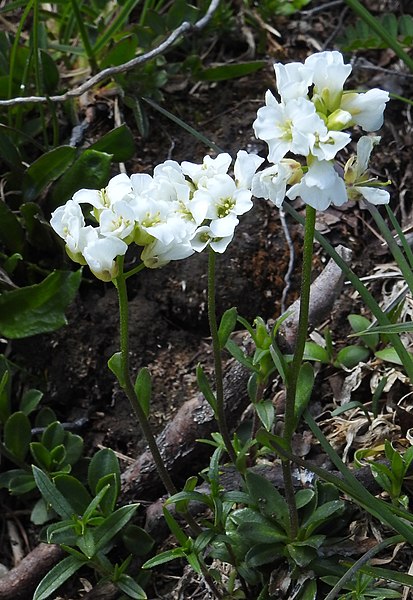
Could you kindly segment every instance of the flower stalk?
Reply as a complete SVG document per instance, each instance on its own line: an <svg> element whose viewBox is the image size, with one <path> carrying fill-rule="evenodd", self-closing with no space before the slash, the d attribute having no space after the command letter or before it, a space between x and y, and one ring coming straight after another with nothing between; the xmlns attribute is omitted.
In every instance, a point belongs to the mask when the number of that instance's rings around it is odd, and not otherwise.
<svg viewBox="0 0 413 600"><path fill-rule="evenodd" d="M215 383L216 405L216 417L221 435L231 462L236 465L236 454L232 444L226 421L224 402L223 377L221 349L219 340L216 316L216 255L213 249L210 247L208 262L208 319L212 341L214 362Z"/></svg>
<svg viewBox="0 0 413 600"><path fill-rule="evenodd" d="M124 390L134 411L152 455L160 478L169 495L173 495L177 493L175 486L165 466L147 417L137 398L131 379L129 365L129 316L126 279L123 269L124 257L120 256L117 261L119 270L116 278L114 282L117 289L118 295L120 322L121 371L121 377Z"/></svg>
<svg viewBox="0 0 413 600"><path fill-rule="evenodd" d="M303 245L303 257L301 283L300 305L299 320L296 344L287 382L283 438L287 448L291 451L291 442L295 427L295 411L297 384L302 363L307 335L309 312L311 276L312 267L313 241L315 228L316 210L307 204L306 209L305 229ZM298 518L292 479L291 464L290 460L283 460L282 464L285 487L285 493L290 515L290 533L293 538L298 534Z"/></svg>

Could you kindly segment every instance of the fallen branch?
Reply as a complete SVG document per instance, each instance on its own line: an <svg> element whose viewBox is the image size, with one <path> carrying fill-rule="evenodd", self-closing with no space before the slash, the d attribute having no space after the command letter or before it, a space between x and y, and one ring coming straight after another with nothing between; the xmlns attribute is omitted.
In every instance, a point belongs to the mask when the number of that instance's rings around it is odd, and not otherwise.
<svg viewBox="0 0 413 600"><path fill-rule="evenodd" d="M336 300L341 291L344 280L344 275L341 270L332 258L331 258L323 270L311 285L310 296L309 319L309 326L312 328L319 324L329 316ZM286 312L290 314L283 322L278 331L277 340L283 352L292 353L294 349L298 329L300 300L298 298L290 307ZM339 245L336 250L346 263L349 264L352 256L351 250Z"/></svg>
<svg viewBox="0 0 413 600"><path fill-rule="evenodd" d="M62 559L66 554L58 545L41 543L28 554L17 566L10 570L7 574L0 578L0 600L27 600L32 597L32 593L42 579L58 561Z"/></svg>
<svg viewBox="0 0 413 600"><path fill-rule="evenodd" d="M127 62L116 66L106 68L95 75L79 86L68 91L61 95L47 96L35 96L17 97L6 100L0 100L0 106L12 106L17 104L30 103L38 103L63 102L70 98L76 97L80 96L104 80L108 79L120 73L126 72L146 62L163 53L171 47L175 42L179 38L189 31L197 32L201 30L208 24L219 5L219 0L212 0L206 14L198 21L194 24L187 22L183 23L177 28L158 46L146 53L134 58Z"/></svg>

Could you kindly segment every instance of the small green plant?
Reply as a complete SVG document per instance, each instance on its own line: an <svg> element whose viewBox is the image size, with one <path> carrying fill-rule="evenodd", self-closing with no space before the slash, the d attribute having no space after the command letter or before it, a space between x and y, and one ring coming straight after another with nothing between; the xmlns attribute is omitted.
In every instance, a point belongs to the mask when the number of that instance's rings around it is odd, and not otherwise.
<svg viewBox="0 0 413 600"><path fill-rule="evenodd" d="M355 452L355 461L357 465L368 464L376 481L384 491L388 493L392 503L401 505L407 509L409 505L409 497L403 493L403 488L404 482L413 459L413 447L409 447L406 451L402 453L397 451L389 440L385 440L384 445L370 449L362 449ZM382 453L388 464L376 460Z"/></svg>
<svg viewBox="0 0 413 600"><path fill-rule="evenodd" d="M99 575L111 581L126 595L137 600L144 600L147 596L138 581L126 572L130 564L132 555L127 556L120 564L112 562L108 555L122 532L130 547L136 545L138 554L151 550L153 542L145 532L136 526L128 526L139 505L135 504L127 505L116 508L116 504L120 490L120 473L118 461L112 450L102 449L95 454L89 464L87 477L88 486L83 485L78 479L67 473L60 473L50 477L42 470L33 465L33 477L44 500L60 518L58 522L47 526L45 534L45 542L59 544L70 554L51 570L39 584L34 595L34 600L42 600L49 597L61 584L83 566L87 566L95 570Z"/></svg>

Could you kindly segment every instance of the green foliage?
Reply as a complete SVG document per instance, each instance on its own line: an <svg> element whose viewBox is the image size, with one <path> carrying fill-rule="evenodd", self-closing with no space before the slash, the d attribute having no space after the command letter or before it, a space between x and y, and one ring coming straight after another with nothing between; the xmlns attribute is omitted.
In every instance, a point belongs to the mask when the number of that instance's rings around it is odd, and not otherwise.
<svg viewBox="0 0 413 600"><path fill-rule="evenodd" d="M407 495L402 493L404 482L413 459L413 447L409 447L406 451L402 453L395 450L389 440L385 440L384 447L378 447L370 449L361 449L355 452L355 461L357 465L368 464L376 481L384 491L388 493L391 500L395 505L399 504L407 509L409 504L409 499ZM373 460L379 458L383 451L387 464L382 461Z"/></svg>
<svg viewBox="0 0 413 600"><path fill-rule="evenodd" d="M67 323L64 312L73 299L79 288L81 277L81 269L76 272L55 271L46 277L41 283L5 292L0 295L0 335L13 339L26 337L56 330Z"/></svg>
<svg viewBox="0 0 413 600"><path fill-rule="evenodd" d="M147 533L130 523L138 507L137 503L116 508L120 487L120 469L115 454L109 449L102 449L95 454L89 464L87 477L88 487L72 475L62 472L49 475L43 470L33 465L33 477L45 503L60 517L59 521L48 526L46 530L46 542L60 544L70 555L53 568L51 572L41 581L34 595L35 599L47 598L81 566L89 566L101 576L110 579L123 592L129 597L141 600L146 598L145 592L135 579L126 573L131 558L126 558L122 564L113 563L107 556L122 532L129 548L137 544L141 546L134 554L140 555L150 551L154 542ZM55 439L60 437L57 431L51 437Z"/></svg>
<svg viewBox="0 0 413 600"><path fill-rule="evenodd" d="M388 47L388 43L362 19L357 19L354 25L349 25L345 28L344 33L337 41L340 48L346 52L363 49L382 49ZM396 40L403 46L409 48L413 45L413 17L408 14L397 16L393 13L387 13L375 17L379 25L384 29Z"/></svg>

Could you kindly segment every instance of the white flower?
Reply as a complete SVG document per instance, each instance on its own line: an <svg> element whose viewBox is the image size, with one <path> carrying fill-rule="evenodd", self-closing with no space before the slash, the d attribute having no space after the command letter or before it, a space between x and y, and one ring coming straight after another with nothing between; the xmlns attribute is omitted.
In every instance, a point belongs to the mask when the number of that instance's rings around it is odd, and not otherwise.
<svg viewBox="0 0 413 600"><path fill-rule="evenodd" d="M263 170L255 174L252 181L252 193L255 197L268 199L272 201L277 207L281 207L286 195L286 188L288 183L294 183L302 178L302 170L299 162L289 159L283 159L278 163Z"/></svg>
<svg viewBox="0 0 413 600"><path fill-rule="evenodd" d="M239 189L251 189L252 180L258 168L264 161L264 159L255 154L250 154L243 150L238 151L234 166L234 174L236 186Z"/></svg>
<svg viewBox="0 0 413 600"><path fill-rule="evenodd" d="M321 133L317 133L315 142L312 148L312 154L320 160L330 160L334 159L338 151L344 148L351 140L351 136L347 133L339 131L328 131L326 127L320 128Z"/></svg>
<svg viewBox="0 0 413 600"><path fill-rule="evenodd" d="M91 205L98 210L96 217L103 208L109 208L116 202L123 200L131 194L132 190L131 180L129 178L126 174L122 173L110 179L106 188L100 190L86 189L82 189L75 193L73 197L73 200L78 203L86 203Z"/></svg>
<svg viewBox="0 0 413 600"><path fill-rule="evenodd" d="M337 206L344 204L347 200L346 188L345 184L336 171L332 162L314 160L309 167L308 171L298 184L293 185L287 193L287 197L292 200L300 196L305 203L318 210L326 210L332 203Z"/></svg>
<svg viewBox="0 0 413 600"><path fill-rule="evenodd" d="M111 208L105 209L100 213L99 221L100 225L99 229L102 236L114 236L123 239L127 238L133 231L135 227L135 219L134 212L129 204L123 201L119 201L112 204Z"/></svg>
<svg viewBox="0 0 413 600"><path fill-rule="evenodd" d="M168 244L164 244L159 240L155 240L149 244L146 245L141 254L141 259L147 268L153 268L151 269L162 267L172 260L180 260L191 256L194 252L189 239L183 239L178 244L175 240Z"/></svg>
<svg viewBox="0 0 413 600"><path fill-rule="evenodd" d="M371 178L368 170L369 160L373 147L379 143L381 138L378 136L362 136L357 144L357 155L350 158L345 165L344 174L344 180L347 186L348 197L353 200L359 200L361 196L369 202L376 205L381 204L387 204L390 199L390 194L385 190L380 188L376 178Z"/></svg>
<svg viewBox="0 0 413 600"><path fill-rule="evenodd" d="M345 82L351 72L352 68L350 64L345 64L341 53L337 51L327 51L312 54L305 60L304 64L312 73L312 81L314 84L313 98L318 110L323 109L322 112L331 112L339 108L340 100Z"/></svg>
<svg viewBox="0 0 413 600"><path fill-rule="evenodd" d="M257 112L257 118L253 124L256 137L267 142L269 148L268 161L275 163L279 162L289 151L299 155L308 156L311 152L318 137L327 135L327 129L323 121L316 113L314 104L305 98L299 98L290 100L285 104L277 102L271 92L267 91L265 98L266 106L260 108Z"/></svg>
<svg viewBox="0 0 413 600"><path fill-rule="evenodd" d="M214 177L219 174L226 174L231 164L232 160L231 156L227 153L221 153L214 159L208 155L204 157L202 164L197 164L186 161L181 162L182 172L189 177L196 186L204 186L207 180Z"/></svg>
<svg viewBox="0 0 413 600"><path fill-rule="evenodd" d="M251 198L251 191L246 189L237 189L235 182L229 175L220 174L212 178L208 179L207 186L199 189L195 191L194 198L200 202L204 202L207 208L205 218L213 220L218 219L223 219L230 215L241 215L251 209L253 205Z"/></svg>
<svg viewBox="0 0 413 600"><path fill-rule="evenodd" d="M67 201L65 205L59 207L52 213L50 222L52 227L56 232L65 242L65 248L67 253L72 260L81 264L86 264L82 253L87 242L87 238L93 227L89 226L85 226L85 223L81 208L73 199Z"/></svg>
<svg viewBox="0 0 413 600"><path fill-rule="evenodd" d="M385 105L389 99L389 93L379 89L375 88L363 93L344 93L341 100L341 108L352 115L352 123L360 126L365 131L369 132L379 130L383 123L383 116Z"/></svg>
<svg viewBox="0 0 413 600"><path fill-rule="evenodd" d="M277 89L284 103L294 98L305 97L307 96L309 86L312 84L312 79L313 71L304 64L295 62L284 65L277 62L274 67L277 85Z"/></svg>
<svg viewBox="0 0 413 600"><path fill-rule="evenodd" d="M83 251L84 258L95 276L103 281L110 281L116 277L118 273L118 267L116 261L116 257L125 254L128 247L126 243L117 237L100 237L96 229L91 228L86 245Z"/></svg>
<svg viewBox="0 0 413 600"><path fill-rule="evenodd" d="M81 230L85 227L85 222L81 208L74 200L68 200L65 205L59 207L52 213L50 223L52 227L65 242L73 253L81 252L82 249L79 243L79 238Z"/></svg>
<svg viewBox="0 0 413 600"><path fill-rule="evenodd" d="M225 252L226 249L233 238L234 232L224 237L218 236L212 224L210 226L202 226L197 229L191 241L192 246L195 251L200 252L204 250L208 246L210 246L214 252L221 253Z"/></svg>
<svg viewBox="0 0 413 600"><path fill-rule="evenodd" d="M190 196L190 187L179 164L176 161L168 160L163 163L155 167L154 172L153 181L156 186L157 192L157 198L164 201L182 203L186 205Z"/></svg>

